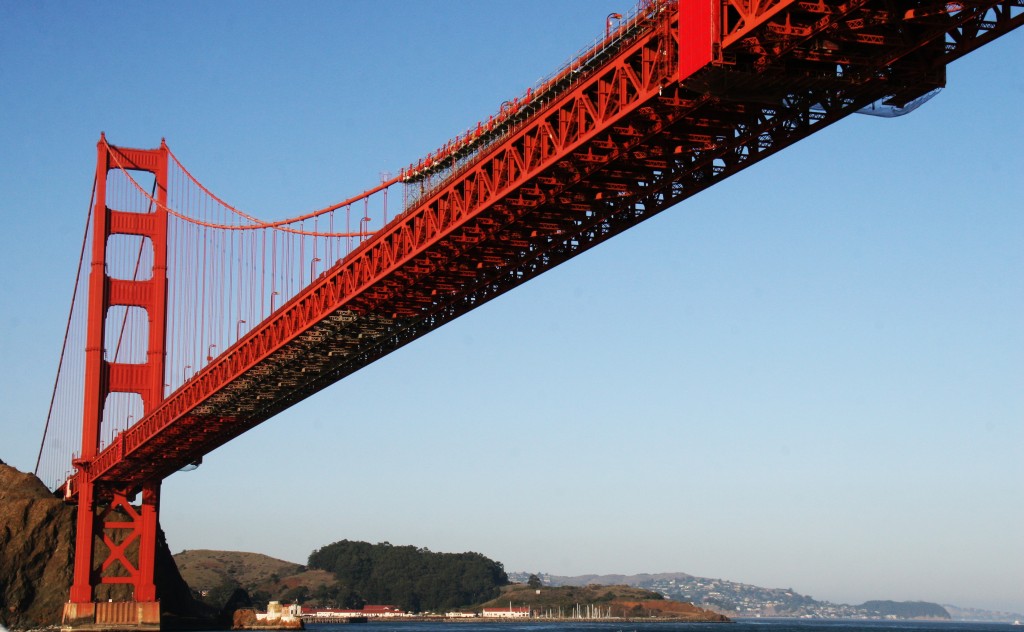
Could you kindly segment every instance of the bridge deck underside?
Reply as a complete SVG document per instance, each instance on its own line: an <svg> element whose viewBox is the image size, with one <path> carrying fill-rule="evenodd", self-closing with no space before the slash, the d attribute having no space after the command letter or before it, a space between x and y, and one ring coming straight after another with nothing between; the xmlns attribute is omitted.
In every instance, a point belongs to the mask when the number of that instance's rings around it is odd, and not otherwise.
<svg viewBox="0 0 1024 632"><path fill-rule="evenodd" d="M898 24L882 21L874 6L886 3L855 2L846 4L796 3L785 17L789 32L778 33L777 21L760 25L725 51L725 61L680 83L672 78L677 26L674 16L659 16L645 35L619 52L618 59L536 114L533 121L391 225L384 232L331 270L169 399L169 408L147 417L97 459L92 475L127 486L166 476L281 411L437 327L874 101L895 95L903 102L943 83L946 62L1023 22L1016 2L987 3L954 23L947 15ZM992 20L992 5L1007 12L1002 24ZM548 147L543 135L557 136Z"/></svg>

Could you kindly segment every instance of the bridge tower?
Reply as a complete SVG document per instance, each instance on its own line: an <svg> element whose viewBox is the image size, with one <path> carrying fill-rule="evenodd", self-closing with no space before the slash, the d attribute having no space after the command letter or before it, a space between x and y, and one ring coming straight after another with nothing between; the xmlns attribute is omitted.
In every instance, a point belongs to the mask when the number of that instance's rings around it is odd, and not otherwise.
<svg viewBox="0 0 1024 632"><path fill-rule="evenodd" d="M154 579L160 488L159 478L130 487L92 479L89 467L99 451L104 410L112 394L136 394L141 400L144 414L153 410L164 397L167 281L167 195L168 149L163 141L158 149L144 150L113 147L100 136L92 217L92 253L90 265L81 457L73 462L79 473L76 494L78 504L73 585L64 612L64 626L144 627L159 628L160 614ZM124 362L104 352L116 341L108 328L112 307L144 309L148 326L144 362ZM144 209L117 209L108 204L107 186L109 173L121 170L153 174L156 204L149 202ZM139 238L150 243L152 270L137 270L132 279L112 278L108 264L119 244L139 243ZM118 450L129 450L120 434L113 441ZM120 235L134 236L134 241L110 238ZM132 503L141 494L141 506ZM120 590L110 585L128 585Z"/></svg>

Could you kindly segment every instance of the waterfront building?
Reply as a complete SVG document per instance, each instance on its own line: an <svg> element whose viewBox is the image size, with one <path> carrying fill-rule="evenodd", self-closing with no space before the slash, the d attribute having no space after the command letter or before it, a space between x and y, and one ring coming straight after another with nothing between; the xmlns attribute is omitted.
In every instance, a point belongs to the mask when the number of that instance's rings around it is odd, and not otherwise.
<svg viewBox="0 0 1024 632"><path fill-rule="evenodd" d="M511 605L507 608L484 608L482 612L482 617L487 618L530 618L532 610L528 607L512 607Z"/></svg>

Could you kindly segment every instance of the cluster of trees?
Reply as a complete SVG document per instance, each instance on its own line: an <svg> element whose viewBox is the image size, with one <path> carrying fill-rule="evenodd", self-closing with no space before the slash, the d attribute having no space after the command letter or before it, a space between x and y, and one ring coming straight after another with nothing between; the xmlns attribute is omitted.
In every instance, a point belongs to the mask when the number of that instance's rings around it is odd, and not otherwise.
<svg viewBox="0 0 1024 632"><path fill-rule="evenodd" d="M500 587L509 583L502 564L477 553L434 553L427 549L410 546L394 546L387 542L376 544L344 540L320 548L309 555L308 568L325 570L334 574L340 584L344 586L349 600L370 603L395 605L412 612L434 611L438 612L484 602L496 598L500 593Z"/></svg>

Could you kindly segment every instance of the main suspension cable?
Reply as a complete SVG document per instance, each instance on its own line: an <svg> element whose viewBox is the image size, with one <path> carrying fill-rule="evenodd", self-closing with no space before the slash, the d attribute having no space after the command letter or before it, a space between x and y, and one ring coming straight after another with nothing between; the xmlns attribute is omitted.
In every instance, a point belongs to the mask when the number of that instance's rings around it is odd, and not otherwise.
<svg viewBox="0 0 1024 632"><path fill-rule="evenodd" d="M109 145L105 138L101 140L109 150L114 163L140 193L150 199L153 203L173 216L186 222L205 227L226 230L244 231L270 228L293 234L317 237L369 237L376 233L368 231L349 233L325 233L292 228L288 225L332 212L358 201L367 199L372 195L401 181L401 176L391 178L374 188L339 203L296 217L270 222L265 222L239 210L222 200L203 186L177 159L168 148L168 153L185 175L205 194L222 206L239 216L253 223L249 224L222 224L195 219L179 212L153 198L145 190L134 178L118 158L115 146Z"/></svg>
<svg viewBox="0 0 1024 632"><path fill-rule="evenodd" d="M72 298L58 365L43 435L34 471L38 477L39 469L57 393L62 368L67 349L67 345L72 322L79 285L89 233L97 182L97 178L94 176L91 195L87 212L87 219L83 237L78 266L76 274Z"/></svg>

